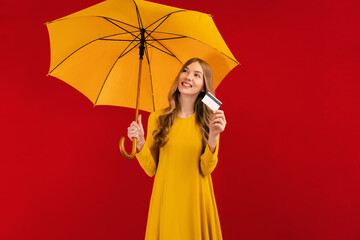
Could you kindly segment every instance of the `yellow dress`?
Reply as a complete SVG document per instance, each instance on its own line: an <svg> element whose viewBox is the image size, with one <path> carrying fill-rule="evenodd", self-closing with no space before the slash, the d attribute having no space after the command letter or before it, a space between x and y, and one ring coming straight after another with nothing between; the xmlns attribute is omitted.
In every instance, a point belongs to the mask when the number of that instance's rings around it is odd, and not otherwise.
<svg viewBox="0 0 360 240"><path fill-rule="evenodd" d="M220 225L210 172L214 170L218 160L217 156L218 152L219 140L218 141L214 155L207 145L202 155L201 129L196 123L195 114L187 118L176 118L174 123L169 132L169 140L164 147L159 149L152 136L152 132L158 127L159 121L158 119L162 111L156 111L149 116L146 142L142 150L136 154L139 163L143 169L150 177L155 175L151 199L149 209L145 239L154 240L205 240L210 239L217 240L222 238Z"/></svg>

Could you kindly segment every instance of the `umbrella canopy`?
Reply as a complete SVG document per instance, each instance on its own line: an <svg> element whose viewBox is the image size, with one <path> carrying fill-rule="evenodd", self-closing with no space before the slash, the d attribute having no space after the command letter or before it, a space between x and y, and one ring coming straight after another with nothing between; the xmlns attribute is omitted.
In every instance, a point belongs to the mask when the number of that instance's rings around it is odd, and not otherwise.
<svg viewBox="0 0 360 240"><path fill-rule="evenodd" d="M50 38L51 60L49 75L56 77L71 85L86 96L95 105L110 105L136 108L138 79L139 77L141 93L138 104L139 109L151 112L168 106L167 95L171 85L179 70L186 61L193 57L198 57L209 63L213 70L215 89L221 81L238 63L223 40L212 19L211 15L177 8L141 0L108 0L57 20L47 23ZM144 58L141 75L139 75L139 46L144 54Z"/></svg>

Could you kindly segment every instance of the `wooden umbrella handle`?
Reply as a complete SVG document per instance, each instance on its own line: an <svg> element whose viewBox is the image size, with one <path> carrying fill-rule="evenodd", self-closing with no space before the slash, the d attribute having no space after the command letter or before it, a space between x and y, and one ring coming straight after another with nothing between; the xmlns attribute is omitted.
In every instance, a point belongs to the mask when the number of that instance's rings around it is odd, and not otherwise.
<svg viewBox="0 0 360 240"><path fill-rule="evenodd" d="M121 154L127 159L133 159L135 156L137 149L137 138L133 138L132 150L131 154L128 154L125 149L124 145L125 139L125 137L121 137L119 144Z"/></svg>

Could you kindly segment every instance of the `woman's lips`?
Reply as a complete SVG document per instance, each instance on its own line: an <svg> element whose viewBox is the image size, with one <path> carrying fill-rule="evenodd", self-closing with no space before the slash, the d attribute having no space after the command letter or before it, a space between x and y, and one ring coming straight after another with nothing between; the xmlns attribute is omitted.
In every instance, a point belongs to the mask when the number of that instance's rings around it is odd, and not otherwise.
<svg viewBox="0 0 360 240"><path fill-rule="evenodd" d="M181 84L186 87L190 88L193 86L191 84L184 82L181 83Z"/></svg>

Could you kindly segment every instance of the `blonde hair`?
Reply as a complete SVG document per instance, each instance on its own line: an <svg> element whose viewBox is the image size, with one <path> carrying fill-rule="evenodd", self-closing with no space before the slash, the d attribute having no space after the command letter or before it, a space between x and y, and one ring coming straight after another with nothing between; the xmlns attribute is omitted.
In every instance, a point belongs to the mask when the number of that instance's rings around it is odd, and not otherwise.
<svg viewBox="0 0 360 240"><path fill-rule="evenodd" d="M159 145L159 147L163 147L169 140L168 135L170 129L173 124L180 109L180 93L178 89L179 79L180 75L185 68L189 65L194 62L198 62L201 66L203 71L204 91L199 93L195 102L194 107L195 112L196 116L196 122L200 127L202 135L202 150L204 151L208 140L209 132L209 125L213 114L212 110L202 103L202 99L208 91L214 95L213 82L213 76L211 68L206 62L198 58L192 58L185 63L173 83L168 95L169 107L165 109L164 113L161 114L159 118L159 128L153 132L153 136L155 140Z"/></svg>

